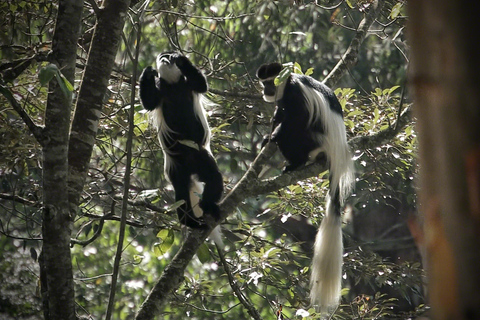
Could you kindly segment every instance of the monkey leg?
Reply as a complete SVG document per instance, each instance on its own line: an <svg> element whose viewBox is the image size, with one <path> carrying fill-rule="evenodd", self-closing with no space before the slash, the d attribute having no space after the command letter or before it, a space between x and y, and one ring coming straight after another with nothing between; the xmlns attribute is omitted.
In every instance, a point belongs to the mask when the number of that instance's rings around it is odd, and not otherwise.
<svg viewBox="0 0 480 320"><path fill-rule="evenodd" d="M180 206L177 211L179 222L189 227L194 228L203 228L207 225L200 219L195 216L192 209L190 197L190 189L192 186L191 171L181 165L177 165L170 169L169 177L175 191L175 198L176 202L183 200L185 203Z"/></svg>
<svg viewBox="0 0 480 320"><path fill-rule="evenodd" d="M205 213L211 214L215 219L219 219L219 209L217 203L220 200L223 193L223 179L215 160L211 154L206 149L200 149L194 158L194 168L199 180L205 184L201 200L199 204Z"/></svg>

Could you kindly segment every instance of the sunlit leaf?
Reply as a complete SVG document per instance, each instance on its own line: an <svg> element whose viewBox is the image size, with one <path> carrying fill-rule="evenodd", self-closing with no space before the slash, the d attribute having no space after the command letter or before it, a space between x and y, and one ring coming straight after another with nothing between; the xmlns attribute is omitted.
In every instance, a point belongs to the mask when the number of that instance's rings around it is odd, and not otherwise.
<svg viewBox="0 0 480 320"><path fill-rule="evenodd" d="M134 263L138 264L141 263L144 258L144 256L142 255L135 255L133 256L134 262Z"/></svg>
<svg viewBox="0 0 480 320"><path fill-rule="evenodd" d="M400 15L401 9L403 5L403 3L401 2L399 2L393 6L391 10L391 12L389 16L391 19L395 19Z"/></svg>
<svg viewBox="0 0 480 320"><path fill-rule="evenodd" d="M299 63L297 62L295 62L294 65L293 73L302 74L303 74L302 69Z"/></svg>
<svg viewBox="0 0 480 320"><path fill-rule="evenodd" d="M60 72L61 71L57 71L55 74L55 76L59 85L61 90L65 96L66 97L69 99L71 99L72 95L73 87L70 83Z"/></svg>
<svg viewBox="0 0 480 320"><path fill-rule="evenodd" d="M275 86L278 86L285 81L290 76L292 72L292 68L288 67L286 67L282 69L279 75L275 78L274 82Z"/></svg>
<svg viewBox="0 0 480 320"><path fill-rule="evenodd" d="M158 242L154 244L154 251L157 256L159 256L163 255L168 252L169 248L170 249L174 242L174 232L170 229L161 229L157 234Z"/></svg>
<svg viewBox="0 0 480 320"><path fill-rule="evenodd" d="M309 76L313 74L314 70L314 68L309 68L305 73L306 76Z"/></svg>
<svg viewBox="0 0 480 320"><path fill-rule="evenodd" d="M375 125L378 121L380 117L380 112L378 108L375 108L374 113L373 125L374 123Z"/></svg>

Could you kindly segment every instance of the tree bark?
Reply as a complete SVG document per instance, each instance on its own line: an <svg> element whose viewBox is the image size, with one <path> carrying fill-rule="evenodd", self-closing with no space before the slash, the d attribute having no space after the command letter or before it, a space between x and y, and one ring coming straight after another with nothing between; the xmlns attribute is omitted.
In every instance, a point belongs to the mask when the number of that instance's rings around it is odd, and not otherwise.
<svg viewBox="0 0 480 320"><path fill-rule="evenodd" d="M97 22L88 57L87 65L83 77L76 106L70 137L69 152L69 199L72 212L76 212L84 186L95 141L100 117L106 92L118 49L121 42L121 37L130 0L104 0L104 7L97 10Z"/></svg>
<svg viewBox="0 0 480 320"><path fill-rule="evenodd" d="M42 225L43 241L42 253L40 258L41 270L42 295L44 303L44 319L75 319L75 308L73 276L70 249L70 239L73 222L69 213L69 206L67 188L68 162L68 142L72 99L60 89L58 82L54 79L50 83L45 116L44 140L43 149L43 221ZM83 0L65 0L59 2L58 12L52 44L52 52L50 58L50 62L55 64L69 82L74 83L77 42L80 34L80 29L83 6Z"/></svg>
<svg viewBox="0 0 480 320"><path fill-rule="evenodd" d="M429 278L429 296L434 319L476 319L480 318L480 219L480 131L478 127L480 122L480 69L476 44L480 34L480 22L474 9L477 5L465 0L457 1L420 0L408 2L409 18L409 34L412 47L412 65L410 77L415 91L415 111L417 115L420 147L420 199L424 216L424 229L427 254L427 270Z"/></svg>

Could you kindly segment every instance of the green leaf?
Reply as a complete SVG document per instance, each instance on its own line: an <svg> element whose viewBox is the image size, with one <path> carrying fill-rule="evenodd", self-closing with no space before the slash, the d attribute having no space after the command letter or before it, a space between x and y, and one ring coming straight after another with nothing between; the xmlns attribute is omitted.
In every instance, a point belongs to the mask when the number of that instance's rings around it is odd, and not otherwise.
<svg viewBox="0 0 480 320"><path fill-rule="evenodd" d="M48 65L44 67L40 70L38 75L40 83L42 86L46 86L51 80L58 72L59 71L56 65L54 64L48 64Z"/></svg>
<svg viewBox="0 0 480 320"><path fill-rule="evenodd" d="M393 87L388 89L388 94L390 94L394 92L394 91L400 87L401 86L396 85L398 86L393 86Z"/></svg>
<svg viewBox="0 0 480 320"><path fill-rule="evenodd" d="M166 212L170 212L174 211L184 204L185 204L185 200L180 200L176 202L170 206L166 209L168 211Z"/></svg>
<svg viewBox="0 0 480 320"><path fill-rule="evenodd" d="M61 72L60 74L62 79L67 89L71 92L75 89L74 88L73 86L66 78Z"/></svg>
<svg viewBox="0 0 480 320"><path fill-rule="evenodd" d="M389 128L389 125L387 124L383 125L382 125L379 130L381 130L379 131L385 130Z"/></svg>
<svg viewBox="0 0 480 320"><path fill-rule="evenodd" d="M348 128L352 128L352 130L355 126L354 122L352 120L346 119L345 121L346 125Z"/></svg>
<svg viewBox="0 0 480 320"><path fill-rule="evenodd" d="M276 256L277 254L281 252L281 249L276 248L272 248L268 250L266 251L268 252L264 253L263 257L266 258L272 258Z"/></svg>
<svg viewBox="0 0 480 320"><path fill-rule="evenodd" d="M378 121L380 117L380 113L378 108L375 108L374 113L373 125L374 123L375 125Z"/></svg>
<svg viewBox="0 0 480 320"><path fill-rule="evenodd" d="M61 90L67 99L71 99L72 95L73 87L67 79L58 71L55 75Z"/></svg>
<svg viewBox="0 0 480 320"><path fill-rule="evenodd" d="M279 75L275 78L274 82L275 86L278 86L285 81L291 75L292 71L292 69L288 67L286 67L282 69Z"/></svg>
<svg viewBox="0 0 480 320"><path fill-rule="evenodd" d="M137 264L141 263L144 257L143 255L134 255L133 257L135 265L136 264Z"/></svg>
<svg viewBox="0 0 480 320"><path fill-rule="evenodd" d="M292 187L291 190L293 192L296 194L301 194L303 191L302 187L298 186L300 185L296 185Z"/></svg>
<svg viewBox="0 0 480 320"><path fill-rule="evenodd" d="M303 74L302 69L299 63L297 62L295 62L294 65L294 73Z"/></svg>
<svg viewBox="0 0 480 320"><path fill-rule="evenodd" d="M311 76L309 75L313 74L314 68L309 68L305 73L306 76Z"/></svg>
<svg viewBox="0 0 480 320"><path fill-rule="evenodd" d="M357 110L359 109L355 110L354 110L348 113L347 117L352 117L363 114L364 112L361 110Z"/></svg>
<svg viewBox="0 0 480 320"><path fill-rule="evenodd" d="M400 13L401 9L403 5L403 3L399 2L398 3L394 5L392 9L389 17L392 19L396 19Z"/></svg>
<svg viewBox="0 0 480 320"><path fill-rule="evenodd" d="M157 237L160 241L154 244L154 253L158 256L164 255L170 249L173 244L174 240L174 232L170 229L162 229L157 233Z"/></svg>
<svg viewBox="0 0 480 320"><path fill-rule="evenodd" d="M199 258L200 262L205 263L209 261L210 259L210 253L207 245L205 244L207 243L203 243L199 248L197 252L197 257Z"/></svg>

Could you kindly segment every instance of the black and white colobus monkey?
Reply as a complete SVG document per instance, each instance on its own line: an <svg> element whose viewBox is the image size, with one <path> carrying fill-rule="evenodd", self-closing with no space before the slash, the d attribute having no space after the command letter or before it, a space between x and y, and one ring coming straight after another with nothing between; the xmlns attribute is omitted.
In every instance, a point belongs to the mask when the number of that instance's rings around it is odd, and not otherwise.
<svg viewBox="0 0 480 320"><path fill-rule="evenodd" d="M166 52L157 56L157 71L150 66L145 68L140 78L140 98L144 108L150 111L154 125L157 129L159 140L163 150L165 173L174 188L176 201L185 200L184 204L176 210L181 223L193 228L201 228L207 226L201 218L204 212L218 218L219 210L217 203L220 199L223 192L223 180L210 149L210 131L203 106L206 100L202 94L206 92L208 88L206 78L198 68L193 65L187 57L175 52Z"/></svg>
<svg viewBox="0 0 480 320"><path fill-rule="evenodd" d="M328 307L338 305L340 297L343 255L343 247L341 225L341 210L347 196L351 193L354 183L354 168L346 138L346 134L341 105L331 89L311 77L292 73L283 83L276 87L274 81L283 68L280 63L263 64L257 71L257 76L263 86L263 97L266 102L275 102L277 106L273 120L273 130L270 139L275 142L288 163L284 171L291 171L322 156L326 156L329 166L330 191L327 200L326 216L322 222L317 234L314 249L314 255L311 268L310 293L312 304L322 307Z"/></svg>

